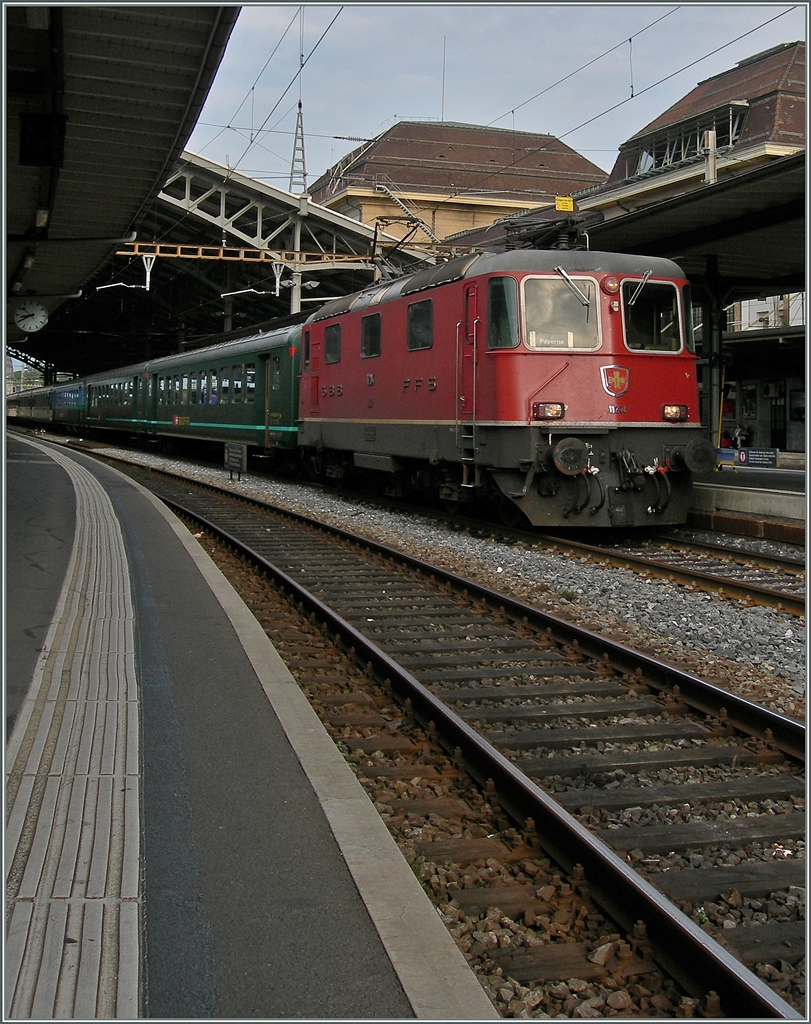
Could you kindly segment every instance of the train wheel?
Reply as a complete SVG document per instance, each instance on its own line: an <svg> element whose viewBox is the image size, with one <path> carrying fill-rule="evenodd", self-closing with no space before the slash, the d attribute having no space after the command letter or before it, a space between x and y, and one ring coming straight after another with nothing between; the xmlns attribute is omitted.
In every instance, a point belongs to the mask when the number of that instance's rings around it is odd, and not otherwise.
<svg viewBox="0 0 811 1024"><path fill-rule="evenodd" d="M501 522L508 528L516 528L528 525L528 519L522 510L512 501L502 494L498 499L498 511Z"/></svg>

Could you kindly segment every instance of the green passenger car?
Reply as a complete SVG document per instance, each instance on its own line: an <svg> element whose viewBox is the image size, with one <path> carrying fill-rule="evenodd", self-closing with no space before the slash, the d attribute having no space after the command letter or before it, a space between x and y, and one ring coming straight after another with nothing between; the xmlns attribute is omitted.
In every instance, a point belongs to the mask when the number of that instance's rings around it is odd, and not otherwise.
<svg viewBox="0 0 811 1024"><path fill-rule="evenodd" d="M296 448L301 327L283 329L151 361L140 367L132 383L136 429L150 436L183 437L244 443L264 450Z"/></svg>
<svg viewBox="0 0 811 1024"><path fill-rule="evenodd" d="M68 430L86 429L112 431L145 438L180 438L241 443L268 453L297 451L298 394L300 367L301 326L290 326L244 338L200 348L17 395L9 403L8 417L31 422L52 423Z"/></svg>

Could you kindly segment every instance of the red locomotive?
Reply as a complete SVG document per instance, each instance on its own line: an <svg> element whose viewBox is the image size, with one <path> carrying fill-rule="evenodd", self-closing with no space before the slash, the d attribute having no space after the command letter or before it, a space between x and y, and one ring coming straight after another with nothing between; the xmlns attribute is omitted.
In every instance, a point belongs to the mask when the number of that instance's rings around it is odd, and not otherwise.
<svg viewBox="0 0 811 1024"><path fill-rule="evenodd" d="M525 518L534 525L638 526L683 523L690 507L693 473L714 470L716 453L701 425L688 283L677 265L666 259L583 251L520 250L460 258L328 303L310 318L303 329L298 439L318 472L338 479L371 470L382 474L391 493L435 492L451 507L471 500L496 502L507 520Z"/></svg>

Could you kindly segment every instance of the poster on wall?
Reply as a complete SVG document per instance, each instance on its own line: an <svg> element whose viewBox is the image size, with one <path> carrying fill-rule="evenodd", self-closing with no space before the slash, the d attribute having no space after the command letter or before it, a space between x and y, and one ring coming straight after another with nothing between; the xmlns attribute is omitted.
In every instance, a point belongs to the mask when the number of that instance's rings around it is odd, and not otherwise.
<svg viewBox="0 0 811 1024"><path fill-rule="evenodd" d="M751 384L742 386L742 416L747 419L757 419L757 384Z"/></svg>

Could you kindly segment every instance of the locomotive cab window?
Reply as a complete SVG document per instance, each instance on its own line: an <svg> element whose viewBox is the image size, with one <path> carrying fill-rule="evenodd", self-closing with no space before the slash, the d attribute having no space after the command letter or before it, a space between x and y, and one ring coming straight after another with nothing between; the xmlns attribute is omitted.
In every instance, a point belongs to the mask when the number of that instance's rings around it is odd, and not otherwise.
<svg viewBox="0 0 811 1024"><path fill-rule="evenodd" d="M598 303L596 288L593 279L567 277L566 279L548 278L529 278L524 281L525 325L525 344L532 350L564 350L569 349L590 350L597 349L600 344L597 307Z"/></svg>
<svg viewBox="0 0 811 1024"><path fill-rule="evenodd" d="M433 346L433 301L429 299L409 304L407 312L407 349L411 351L429 349Z"/></svg>
<svg viewBox="0 0 811 1024"><path fill-rule="evenodd" d="M488 328L488 347L492 349L517 347L519 343L517 284L516 279L509 277L491 279L488 284L488 305L489 309Z"/></svg>
<svg viewBox="0 0 811 1024"><path fill-rule="evenodd" d="M682 299L685 325L684 330L685 343L689 352L695 353L696 349L695 335L696 331L693 314L692 291L690 285L685 285L682 290Z"/></svg>
<svg viewBox="0 0 811 1024"><path fill-rule="evenodd" d="M364 358L376 357L381 355L381 323L382 319L380 313L376 313L362 318L361 323L361 357Z"/></svg>
<svg viewBox="0 0 811 1024"><path fill-rule="evenodd" d="M626 342L629 349L647 351L678 352L681 348L680 326L677 289L669 284L645 282L641 279L623 282L622 289Z"/></svg>
<svg viewBox="0 0 811 1024"><path fill-rule="evenodd" d="M332 364L340 362L341 358L341 324L331 324L326 327L324 333L324 362L327 364Z"/></svg>

